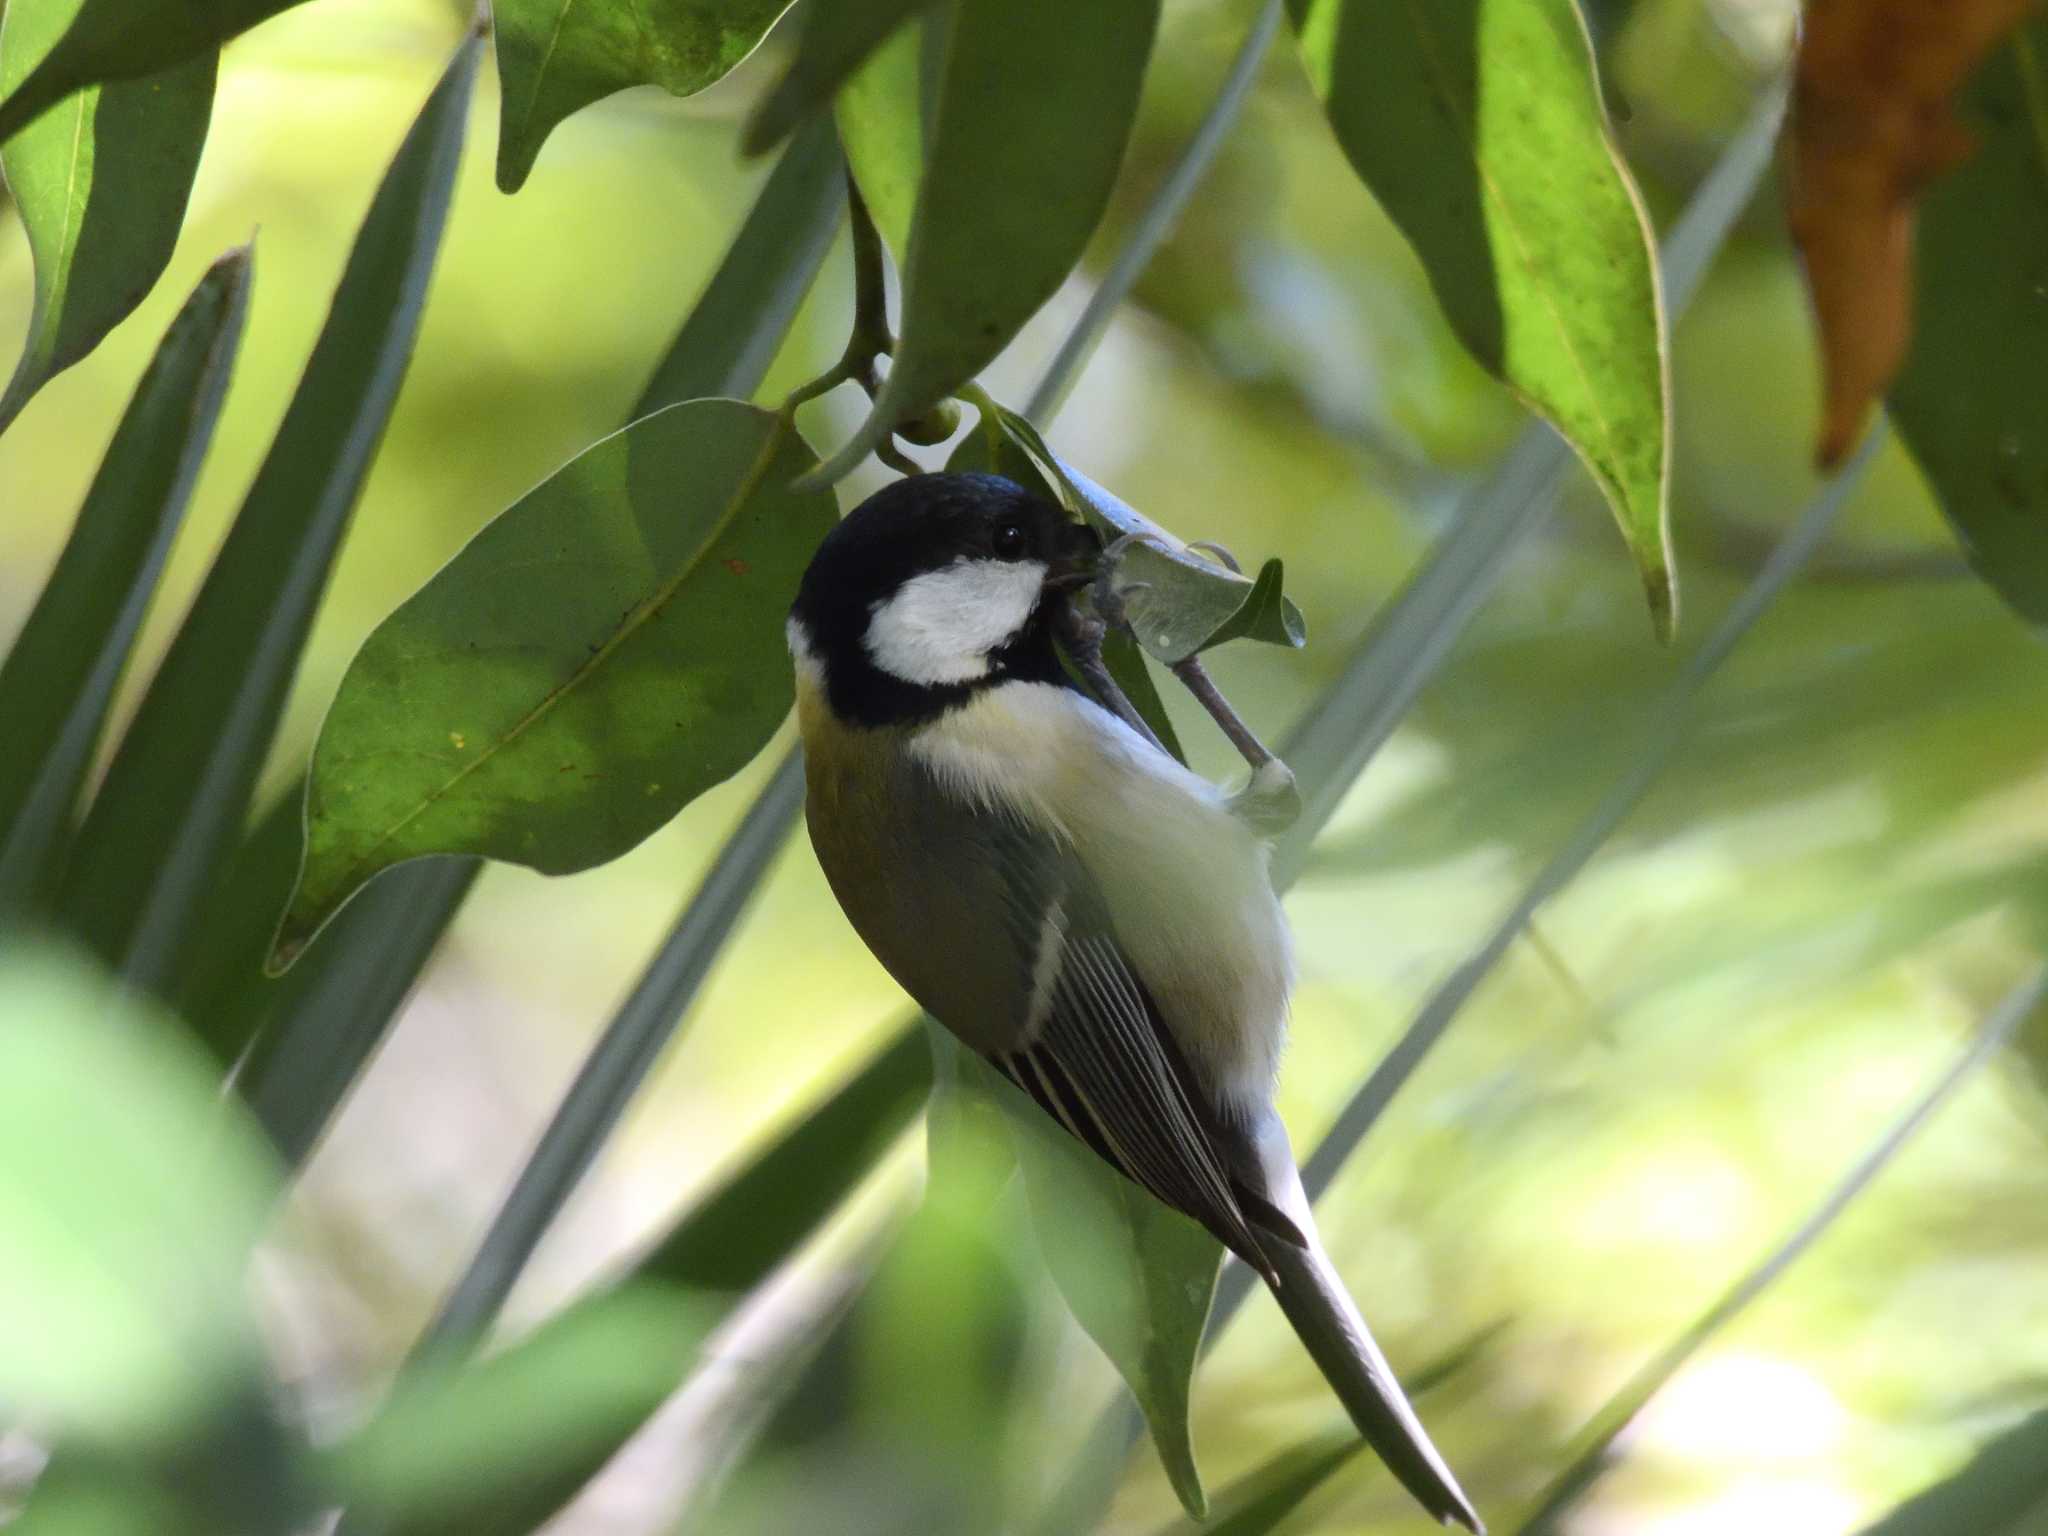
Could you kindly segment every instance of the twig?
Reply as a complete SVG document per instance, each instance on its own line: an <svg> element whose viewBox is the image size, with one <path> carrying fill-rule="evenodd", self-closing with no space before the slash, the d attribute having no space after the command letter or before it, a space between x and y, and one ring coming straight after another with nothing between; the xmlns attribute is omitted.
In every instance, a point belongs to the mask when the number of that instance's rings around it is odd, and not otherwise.
<svg viewBox="0 0 2048 1536"><path fill-rule="evenodd" d="M1209 676L1199 656L1191 655L1172 665L1172 672L1210 715L1255 773L1276 759L1243 721Z"/></svg>

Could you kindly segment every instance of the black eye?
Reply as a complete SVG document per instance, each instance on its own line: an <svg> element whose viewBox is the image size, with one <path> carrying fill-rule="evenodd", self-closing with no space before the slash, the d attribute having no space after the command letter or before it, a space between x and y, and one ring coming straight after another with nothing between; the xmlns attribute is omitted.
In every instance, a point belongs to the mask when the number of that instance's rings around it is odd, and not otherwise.
<svg viewBox="0 0 2048 1536"><path fill-rule="evenodd" d="M991 542L993 551L997 557L1006 560L1017 560L1026 553L1027 539L1025 531L1021 525L1011 523L998 526L993 533Z"/></svg>

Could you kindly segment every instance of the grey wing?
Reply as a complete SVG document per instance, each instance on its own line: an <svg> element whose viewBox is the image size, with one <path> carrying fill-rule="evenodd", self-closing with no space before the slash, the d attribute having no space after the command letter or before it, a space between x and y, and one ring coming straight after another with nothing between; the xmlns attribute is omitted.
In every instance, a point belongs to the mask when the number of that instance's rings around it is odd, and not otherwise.
<svg viewBox="0 0 2048 1536"><path fill-rule="evenodd" d="M1009 919L1029 981L1029 1002L1020 1039L985 1055L1055 1120L1138 1186L1204 1225L1226 1246L1269 1278L1274 1273L1260 1231L1299 1247L1304 1241L1298 1229L1235 1169L1255 1159L1197 1082L1150 993L1119 943L1100 889L1072 852L1021 821L1005 818L984 834L984 852L998 867L1008 900Z"/></svg>

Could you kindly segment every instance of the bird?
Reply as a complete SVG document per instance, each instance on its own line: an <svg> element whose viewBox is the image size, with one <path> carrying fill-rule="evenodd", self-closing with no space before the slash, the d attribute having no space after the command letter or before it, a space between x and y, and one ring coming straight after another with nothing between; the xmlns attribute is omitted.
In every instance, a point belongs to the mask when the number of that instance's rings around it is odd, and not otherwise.
<svg viewBox="0 0 2048 1536"><path fill-rule="evenodd" d="M1294 975L1291 932L1269 875L1269 843L1220 788L1185 767L1092 696L1060 660L1061 618L1104 561L1099 537L1052 502L997 474L927 473L892 481L837 523L809 561L787 621L804 762L806 823L819 863L852 928L912 999L1125 1178L1202 1225L1261 1276L1368 1443L1432 1517L1480 1533L1481 1520L1423 1427L1323 1247L1273 1098Z"/></svg>

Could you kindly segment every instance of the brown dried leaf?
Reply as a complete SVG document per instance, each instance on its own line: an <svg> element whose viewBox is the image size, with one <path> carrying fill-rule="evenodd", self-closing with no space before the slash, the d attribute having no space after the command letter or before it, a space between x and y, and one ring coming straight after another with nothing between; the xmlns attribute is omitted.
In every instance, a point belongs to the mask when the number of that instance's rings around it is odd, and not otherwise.
<svg viewBox="0 0 2048 1536"><path fill-rule="evenodd" d="M1806 267L1820 333L1826 399L1818 456L1824 467L1838 462L1856 442L1871 403L1887 388L1905 356L1911 328L1913 222L1917 199L1928 183L1969 156L1975 141L1953 113L1951 99L1977 63L2032 9L2036 0L1810 0L1796 75L1787 200L1788 221Z"/></svg>

